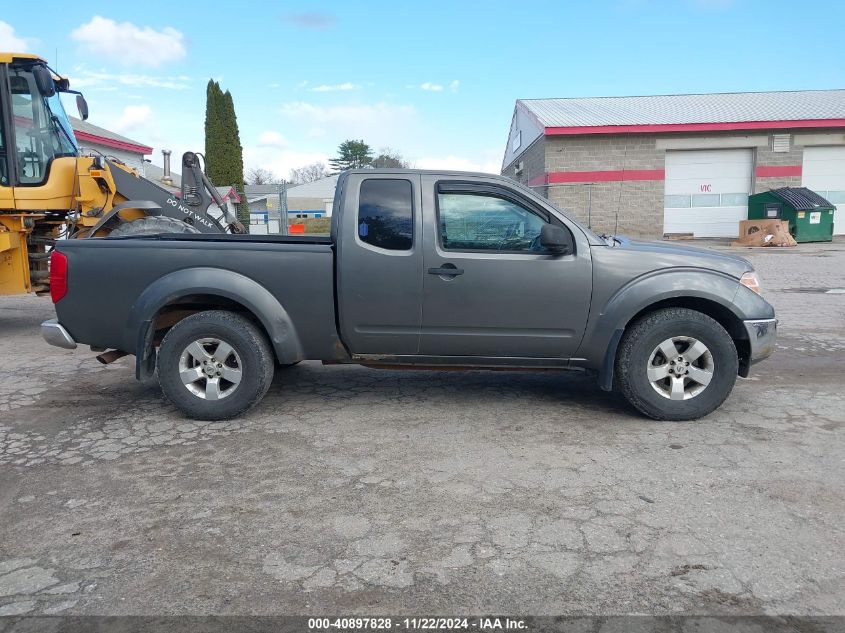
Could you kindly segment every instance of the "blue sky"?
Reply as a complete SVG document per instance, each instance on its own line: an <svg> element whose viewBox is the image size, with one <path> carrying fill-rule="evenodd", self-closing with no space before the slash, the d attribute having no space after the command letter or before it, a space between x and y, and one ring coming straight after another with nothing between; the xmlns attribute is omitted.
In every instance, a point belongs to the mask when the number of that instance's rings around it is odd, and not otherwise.
<svg viewBox="0 0 845 633"><path fill-rule="evenodd" d="M516 98L845 88L845 53L834 30L845 23L845 3L834 1L677 0L673 1L621 0L578 2L549 1L309 2L241 2L178 3L170 2L106 3L87 10L53 2L7 3L0 18L0 49L39 53L87 95L92 121L156 148L153 161L160 164L160 148L202 150L206 82L212 76L233 93L248 167L262 166L286 177L290 168L331 157L342 140L361 137L376 149L389 145L418 166L498 171Z"/></svg>

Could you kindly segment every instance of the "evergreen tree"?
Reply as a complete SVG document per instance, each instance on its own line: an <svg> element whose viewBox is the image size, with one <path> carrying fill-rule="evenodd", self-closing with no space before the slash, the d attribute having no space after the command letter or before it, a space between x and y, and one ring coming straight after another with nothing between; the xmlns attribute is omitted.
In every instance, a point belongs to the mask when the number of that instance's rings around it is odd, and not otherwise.
<svg viewBox="0 0 845 633"><path fill-rule="evenodd" d="M221 177L225 177L225 171L223 170L225 150L225 135L222 128L221 109L222 93L217 82L209 80L207 87L207 94L205 125L205 154L207 175L212 182L217 184L222 185Z"/></svg>
<svg viewBox="0 0 845 633"><path fill-rule="evenodd" d="M242 194L238 214L240 220L246 224L249 219L249 209L244 190L243 149L240 140L238 126L232 96L228 90L224 93L217 82L209 80L207 87L207 99L205 129L205 153L207 174L214 186L226 186L231 185Z"/></svg>
<svg viewBox="0 0 845 633"><path fill-rule="evenodd" d="M350 169L357 169L371 166L372 162L372 151L369 145L362 140L347 140L340 144L338 151L338 157L328 160L335 173L341 172Z"/></svg>

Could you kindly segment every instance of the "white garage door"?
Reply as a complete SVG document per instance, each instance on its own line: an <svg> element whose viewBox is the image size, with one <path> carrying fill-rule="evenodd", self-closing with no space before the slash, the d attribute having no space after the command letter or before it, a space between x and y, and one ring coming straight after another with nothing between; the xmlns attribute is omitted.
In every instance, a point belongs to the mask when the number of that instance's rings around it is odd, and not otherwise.
<svg viewBox="0 0 845 633"><path fill-rule="evenodd" d="M802 185L811 189L837 206L834 216L834 234L839 235L845 234L845 146L827 146L825 147L808 147L804 149Z"/></svg>
<svg viewBox="0 0 845 633"><path fill-rule="evenodd" d="M722 150L667 151L665 169L664 233L691 233L696 237L737 237L739 232L739 221L747 218L747 200L752 184L752 149L731 149Z"/></svg>

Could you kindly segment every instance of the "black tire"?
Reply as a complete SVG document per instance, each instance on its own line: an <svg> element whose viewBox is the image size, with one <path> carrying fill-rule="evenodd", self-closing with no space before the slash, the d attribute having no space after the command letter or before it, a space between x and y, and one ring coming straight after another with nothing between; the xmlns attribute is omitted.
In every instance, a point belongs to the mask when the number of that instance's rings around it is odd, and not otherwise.
<svg viewBox="0 0 845 633"><path fill-rule="evenodd" d="M259 402L269 389L274 375L275 357L267 337L252 321L235 313L215 310L197 313L178 322L164 337L158 355L158 376L161 389L169 400L189 418L205 420L219 420L233 418L247 411ZM204 354L214 355L219 347L218 342L228 344L235 353L227 356L229 360L212 358L210 371L214 371L214 366L219 359L231 367L218 366L224 372L221 378L212 377L213 388L203 372L205 368L187 351L193 342L204 340ZM183 382L179 372L185 371L186 363L201 376L189 385ZM225 380L226 370L240 369L236 386Z"/></svg>
<svg viewBox="0 0 845 633"><path fill-rule="evenodd" d="M717 321L698 311L682 308L668 308L649 314L627 328L620 343L615 368L615 379L622 393L631 405L645 415L657 420L685 421L698 419L709 414L721 405L731 393L737 377L738 361L736 346L727 332ZM649 379L649 365L658 370L669 365L664 363L665 356L658 352L656 358L652 356L663 342L676 337L694 339L706 346L707 354L692 362L694 370L706 362L711 376L709 383L699 392L686 399L672 400L671 390L674 379L672 374L654 383ZM702 386L681 374L681 385L690 385L689 394ZM684 371L673 366L671 372ZM683 350L684 342L675 348ZM664 387L671 395L663 395Z"/></svg>
<svg viewBox="0 0 845 633"><path fill-rule="evenodd" d="M125 222L119 225L109 233L109 237L114 237L144 235L156 235L164 233L183 233L192 234L199 233L198 229L178 219L162 216L148 216L129 222Z"/></svg>

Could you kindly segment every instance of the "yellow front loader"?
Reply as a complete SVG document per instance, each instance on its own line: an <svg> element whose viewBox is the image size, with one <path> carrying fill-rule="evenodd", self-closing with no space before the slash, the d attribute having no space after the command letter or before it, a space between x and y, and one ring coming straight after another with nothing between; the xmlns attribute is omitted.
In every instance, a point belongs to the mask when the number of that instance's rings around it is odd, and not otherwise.
<svg viewBox="0 0 845 633"><path fill-rule="evenodd" d="M48 256L56 240L172 232L242 233L246 230L231 213L205 175L198 154L187 152L183 155L181 192L176 195L148 180L114 158L98 154L82 155L60 99L60 93L75 93L81 118L87 118L87 105L82 94L70 89L69 80L54 73L42 58L32 55L0 52L0 295L32 292L43 293L49 290ZM216 215L208 211L213 201L219 210Z"/></svg>

